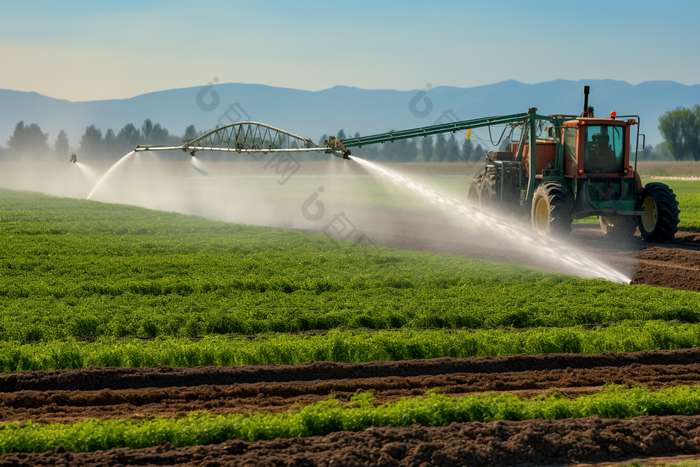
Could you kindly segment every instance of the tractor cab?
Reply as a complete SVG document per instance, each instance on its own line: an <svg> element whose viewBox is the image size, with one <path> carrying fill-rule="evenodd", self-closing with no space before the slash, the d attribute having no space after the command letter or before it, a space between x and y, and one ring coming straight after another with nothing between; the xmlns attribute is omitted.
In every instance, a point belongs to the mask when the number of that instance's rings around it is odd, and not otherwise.
<svg viewBox="0 0 700 467"><path fill-rule="evenodd" d="M561 142L564 149L564 176L574 178L605 178L634 177L629 168L630 152L630 127L633 123L629 121L597 118L579 118L564 122Z"/></svg>

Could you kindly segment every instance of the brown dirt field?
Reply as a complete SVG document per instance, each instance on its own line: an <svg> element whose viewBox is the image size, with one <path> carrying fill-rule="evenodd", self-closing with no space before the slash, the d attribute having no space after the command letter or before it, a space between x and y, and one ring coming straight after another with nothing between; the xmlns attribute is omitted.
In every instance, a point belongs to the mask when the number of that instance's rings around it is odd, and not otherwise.
<svg viewBox="0 0 700 467"><path fill-rule="evenodd" d="M633 279L633 284L644 284L685 290L700 291L700 251L677 248L673 249L655 246L638 252L635 257L638 260Z"/></svg>
<svg viewBox="0 0 700 467"><path fill-rule="evenodd" d="M644 248L634 252L635 265L633 279L631 284L640 284L694 291L700 291L700 232L686 231L679 231L674 241L667 244L643 244Z"/></svg>
<svg viewBox="0 0 700 467"><path fill-rule="evenodd" d="M309 405L332 397L345 402L358 392L373 392L377 404L391 403L402 398L422 395L429 389L438 388L448 396L461 396L472 393L507 392L526 397L555 392L571 397L593 393L607 383L626 384L638 383L654 389L672 386L700 384L700 364L688 365L644 365L634 364L620 368L608 367L585 369L563 369L483 374L463 373L427 376L345 379L322 381L242 384L236 385L154 388L90 391L22 391L0 395L0 420L18 422L30 420L45 423L65 423L91 419L105 419L120 418L137 419L159 415L165 417L180 417L194 411L205 411L216 414L259 412L280 412L288 410L296 404Z"/></svg>
<svg viewBox="0 0 700 467"><path fill-rule="evenodd" d="M363 364L316 363L296 366L268 367L119 369L114 368L21 373L0 376L0 421L72 422L92 418L142 418L151 416L180 417L197 410L220 414L255 411L276 412L287 410L296 404L305 405L332 397L347 401L355 392L373 392L377 403L387 403L406 397L421 395L428 389L439 388L445 395L456 396L475 393L508 391L524 397L532 397L543 393L558 392L571 397L594 392L607 383L628 384L639 383L653 388L700 383L700 348L679 351L643 352L629 354L516 356L495 358L441 359L401 362L374 362Z"/></svg>
<svg viewBox="0 0 700 467"><path fill-rule="evenodd" d="M503 421L488 423L454 423L446 427L372 428L359 432L340 432L321 437L282 439L252 443L234 440L214 445L176 448L168 443L145 449L118 449L88 453L67 453L61 448L42 454L9 454L0 456L0 467L19 466L61 465L72 466L92 465L115 466L130 465L269 466L462 466L557 465L586 462L621 460L650 456L692 455L700 453L700 417L667 416L661 417L652 416L626 420L590 418L571 420L537 420L518 422Z"/></svg>

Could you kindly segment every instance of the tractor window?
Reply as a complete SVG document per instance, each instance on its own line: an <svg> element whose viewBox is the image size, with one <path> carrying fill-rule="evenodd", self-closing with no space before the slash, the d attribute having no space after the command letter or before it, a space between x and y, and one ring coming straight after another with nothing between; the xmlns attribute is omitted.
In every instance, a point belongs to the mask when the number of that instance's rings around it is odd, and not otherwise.
<svg viewBox="0 0 700 467"><path fill-rule="evenodd" d="M566 157L576 162L576 144L577 128L571 127L565 127L564 130L564 142Z"/></svg>
<svg viewBox="0 0 700 467"><path fill-rule="evenodd" d="M585 127L586 133L585 158L584 165L585 172L590 173L620 173L623 169L624 139L624 127L620 126L613 126L604 125L600 126L589 126Z"/></svg>

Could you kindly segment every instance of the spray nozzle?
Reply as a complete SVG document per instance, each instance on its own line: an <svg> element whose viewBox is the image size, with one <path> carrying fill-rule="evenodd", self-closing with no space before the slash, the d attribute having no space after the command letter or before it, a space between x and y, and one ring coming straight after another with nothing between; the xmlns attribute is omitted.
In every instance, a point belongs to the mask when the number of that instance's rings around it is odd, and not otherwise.
<svg viewBox="0 0 700 467"><path fill-rule="evenodd" d="M75 153L74 152L71 156L70 161L72 163L77 163L77 157Z"/></svg>

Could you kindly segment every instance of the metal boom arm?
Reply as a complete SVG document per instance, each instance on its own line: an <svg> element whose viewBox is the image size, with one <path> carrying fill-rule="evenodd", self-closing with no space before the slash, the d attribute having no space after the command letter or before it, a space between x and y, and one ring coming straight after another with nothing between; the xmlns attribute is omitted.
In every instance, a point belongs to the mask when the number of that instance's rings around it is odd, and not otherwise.
<svg viewBox="0 0 700 467"><path fill-rule="evenodd" d="M178 149L189 153L193 156L197 151L217 151L242 153L293 152L323 152L347 159L350 154L348 148L412 138L421 137L444 133L449 133L487 126L541 120L555 122L553 118L535 114L537 109L533 108L526 113L489 117L441 124L342 140L330 137L323 146L316 146L310 138L305 138L265 124L254 122L239 122L221 127L189 141L180 146L137 146L134 151L164 151Z"/></svg>
<svg viewBox="0 0 700 467"><path fill-rule="evenodd" d="M551 117L542 116L536 114L536 109L532 108L528 113L513 114L511 115L490 117L468 120L448 123L386 133L355 138L348 138L341 141L345 148L356 147L361 147L365 145L388 142L392 142L396 140L428 136L437 134L454 132L493 125L523 122L529 119L553 121Z"/></svg>

